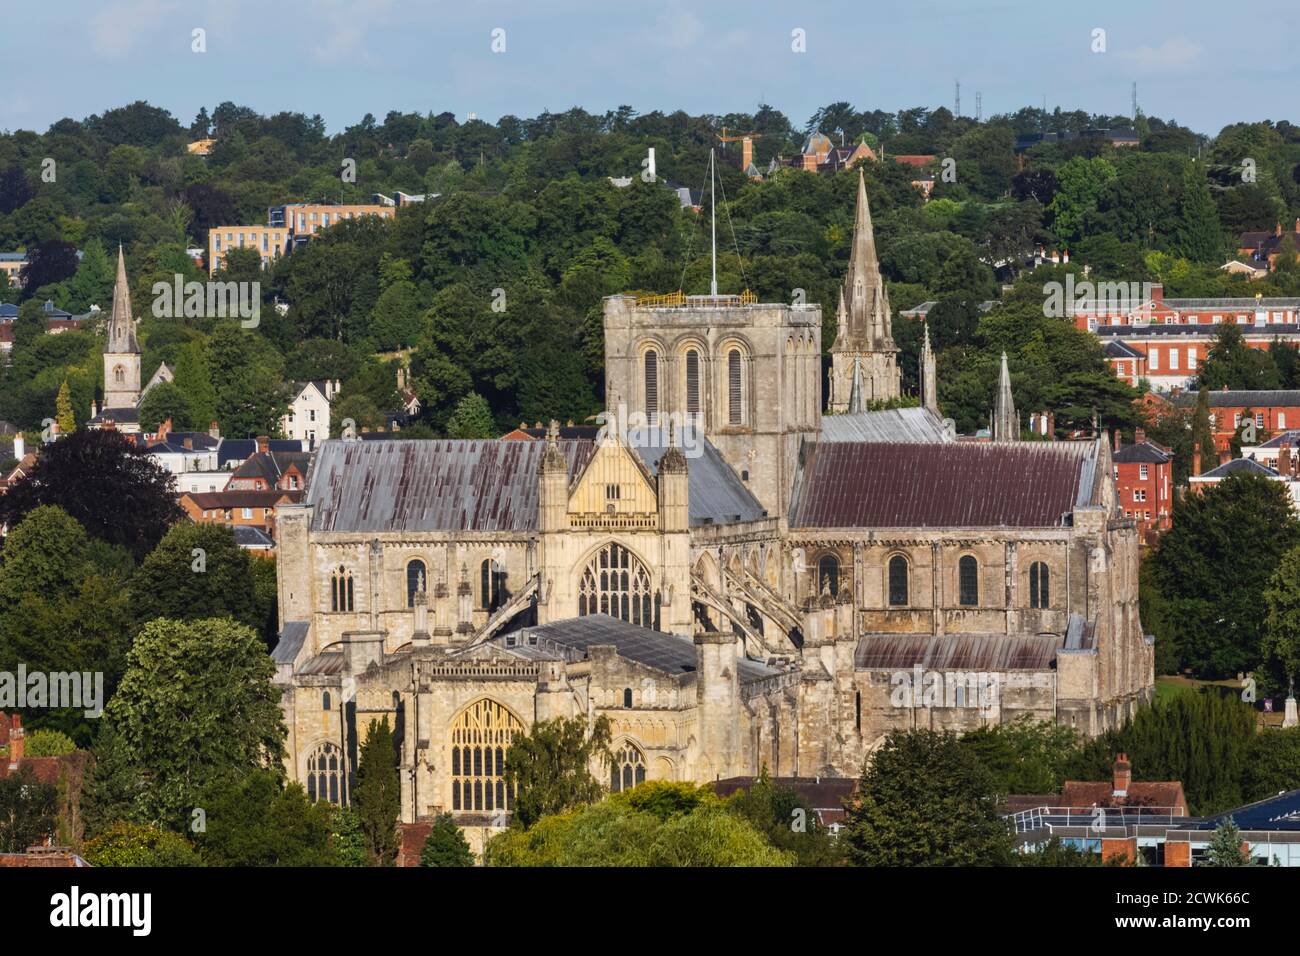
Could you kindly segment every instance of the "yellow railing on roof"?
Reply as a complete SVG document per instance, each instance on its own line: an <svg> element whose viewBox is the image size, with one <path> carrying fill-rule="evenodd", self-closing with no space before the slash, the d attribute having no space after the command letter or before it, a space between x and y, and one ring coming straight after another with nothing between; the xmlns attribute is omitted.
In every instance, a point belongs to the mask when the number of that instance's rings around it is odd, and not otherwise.
<svg viewBox="0 0 1300 956"><path fill-rule="evenodd" d="M666 308L683 307L689 304L696 305L734 306L755 304L758 300L758 295L747 289L738 295L699 295L687 296L680 290L671 293L638 297L635 305L640 308Z"/></svg>
<svg viewBox="0 0 1300 956"><path fill-rule="evenodd" d="M685 295L680 289L675 292L664 294L638 297L636 301L636 307L679 307L685 305Z"/></svg>

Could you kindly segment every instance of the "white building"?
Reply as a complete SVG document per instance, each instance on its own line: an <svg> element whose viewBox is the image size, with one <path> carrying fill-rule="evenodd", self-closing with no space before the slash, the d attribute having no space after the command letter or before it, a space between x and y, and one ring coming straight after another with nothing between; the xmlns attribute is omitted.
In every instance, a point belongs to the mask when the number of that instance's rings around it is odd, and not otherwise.
<svg viewBox="0 0 1300 956"><path fill-rule="evenodd" d="M288 412L281 420L281 432L286 438L301 441L308 450L314 449L317 442L330 438L330 403L339 392L340 384L337 380L331 381L327 380L295 384L295 393L290 403Z"/></svg>

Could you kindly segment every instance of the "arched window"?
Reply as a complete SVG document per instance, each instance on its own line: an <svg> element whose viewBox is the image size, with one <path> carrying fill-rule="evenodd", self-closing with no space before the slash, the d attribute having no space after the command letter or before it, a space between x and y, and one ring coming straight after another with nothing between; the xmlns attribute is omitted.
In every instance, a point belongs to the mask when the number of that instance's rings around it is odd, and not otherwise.
<svg viewBox="0 0 1300 956"><path fill-rule="evenodd" d="M324 691L322 695L322 710L327 711L331 710L331 697L329 691Z"/></svg>
<svg viewBox="0 0 1300 956"><path fill-rule="evenodd" d="M619 792L630 789L644 782L646 774L644 754L632 743L626 743L614 752L611 768L610 787L611 792Z"/></svg>
<svg viewBox="0 0 1300 956"><path fill-rule="evenodd" d="M123 366L117 365L114 369L113 376L114 374L114 380L116 384L123 384L125 381L125 371Z"/></svg>
<svg viewBox="0 0 1300 956"><path fill-rule="evenodd" d="M508 595L506 588L506 580L507 574L503 566L499 565L494 559L484 559L480 567L480 608L490 611L494 611L504 604Z"/></svg>
<svg viewBox="0 0 1300 956"><path fill-rule="evenodd" d="M833 597L838 595L839 577L839 561L834 555L825 555L819 560L818 565L817 594L828 593Z"/></svg>
<svg viewBox="0 0 1300 956"><path fill-rule="evenodd" d="M699 351L695 349L690 349L686 352L685 359L686 391L686 412L691 416L697 415L701 412L700 393Z"/></svg>
<svg viewBox="0 0 1300 956"><path fill-rule="evenodd" d="M313 801L324 800L337 805L341 805L346 802L346 796L342 791L343 758L341 749L334 743L323 743L308 758L306 781L306 789L309 800Z"/></svg>
<svg viewBox="0 0 1300 956"><path fill-rule="evenodd" d="M600 549L584 569L579 586L579 615L604 614L648 628L658 629L659 617L659 596L653 592L649 572L627 548L612 543Z"/></svg>
<svg viewBox="0 0 1300 956"><path fill-rule="evenodd" d="M623 690L623 708L631 708L633 705L633 693L630 687Z"/></svg>
<svg viewBox="0 0 1300 956"><path fill-rule="evenodd" d="M1030 607L1035 608L1047 608L1050 604L1049 581L1049 569L1046 563L1039 561L1031 564L1030 571Z"/></svg>
<svg viewBox="0 0 1300 956"><path fill-rule="evenodd" d="M409 562L407 566L407 607L413 607L415 594L427 590L427 570L423 561L416 559Z"/></svg>
<svg viewBox="0 0 1300 956"><path fill-rule="evenodd" d="M331 575L331 610L349 612L354 610L354 587L352 574L341 566Z"/></svg>
<svg viewBox="0 0 1300 956"><path fill-rule="evenodd" d="M644 354L645 411L648 419L651 424L657 423L657 416L659 409L659 388L658 353L653 350L647 350Z"/></svg>
<svg viewBox="0 0 1300 956"><path fill-rule="evenodd" d="M907 560L901 555L895 555L888 561L888 601L891 606L906 606L909 602L909 577Z"/></svg>
<svg viewBox="0 0 1300 956"><path fill-rule="evenodd" d="M513 810L514 790L505 782L504 757L515 736L523 733L523 725L510 711L497 702L484 698L468 706L452 724L451 733L452 810L457 811L482 811Z"/></svg>
<svg viewBox="0 0 1300 956"><path fill-rule="evenodd" d="M960 557L959 564L959 603L964 606L976 606L978 602L978 562L971 554Z"/></svg>
<svg viewBox="0 0 1300 956"><path fill-rule="evenodd" d="M728 353L728 423L735 425L744 424L743 408L742 356L740 350L733 348Z"/></svg>

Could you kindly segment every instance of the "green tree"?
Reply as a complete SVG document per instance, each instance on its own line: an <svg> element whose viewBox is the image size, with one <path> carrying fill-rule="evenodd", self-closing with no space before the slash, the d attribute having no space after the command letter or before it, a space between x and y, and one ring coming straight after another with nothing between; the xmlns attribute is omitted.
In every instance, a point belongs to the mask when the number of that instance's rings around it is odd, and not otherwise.
<svg viewBox="0 0 1300 956"><path fill-rule="evenodd" d="M103 833L87 841L83 847L82 856L95 867L148 867L152 868L195 867L201 865L201 860L190 843L181 835L160 828L120 821L106 828Z"/></svg>
<svg viewBox="0 0 1300 956"><path fill-rule="evenodd" d="M1199 452L1201 471L1208 471L1218 465L1218 454L1215 442L1214 433L1210 420L1208 389L1203 385L1198 392L1197 403L1192 423L1193 453Z"/></svg>
<svg viewBox="0 0 1300 956"><path fill-rule="evenodd" d="M68 755L76 751L77 747L76 743L65 734L54 730L37 729L27 734L24 746L24 754L29 757L55 757Z"/></svg>
<svg viewBox="0 0 1300 956"><path fill-rule="evenodd" d="M253 565L260 560L238 546L231 529L219 524L183 522L173 526L135 572L130 583L133 608L141 625L155 618L167 617L179 620L194 620L204 618L230 618L262 633L266 623L265 610L256 593Z"/></svg>
<svg viewBox="0 0 1300 956"><path fill-rule="evenodd" d="M962 736L959 741L992 776L994 786L1000 793L1046 793L1059 792L1076 757L1080 742L1078 732L1071 727L1051 721L1036 721L1028 716L1013 722L978 728Z"/></svg>
<svg viewBox="0 0 1300 956"><path fill-rule="evenodd" d="M128 654L128 668L104 716L120 736L129 762L147 776L148 785L139 795L139 807L146 819L179 830L186 824L202 793L216 782L265 765L281 767L286 734L279 706L279 692L271 683L275 668L259 636L250 628L226 619L174 620L160 617L143 625Z"/></svg>
<svg viewBox="0 0 1300 956"><path fill-rule="evenodd" d="M607 767L611 759L609 748L611 731L608 719L600 716L589 728L584 718L559 718L535 722L528 734L516 736L506 753L504 767L507 786L515 789L514 808L515 820L526 829L546 814L559 814L599 799L603 791L602 785L590 774L593 761Z"/></svg>
<svg viewBox="0 0 1300 956"><path fill-rule="evenodd" d="M76 430L76 420L72 405L71 395L67 379L64 380L59 389L56 400L56 419L60 432L65 435L70 434Z"/></svg>
<svg viewBox="0 0 1300 956"><path fill-rule="evenodd" d="M365 838L356 810L349 806L335 807L333 818L333 840L338 856L339 865L345 867L365 867L370 865L370 857Z"/></svg>
<svg viewBox="0 0 1300 956"><path fill-rule="evenodd" d="M420 857L420 867L469 867L474 865L474 856L460 829L456 824L450 813L441 813L434 819L431 830L422 847Z"/></svg>
<svg viewBox="0 0 1300 956"><path fill-rule="evenodd" d="M1300 545L1282 555L1262 595L1267 614L1262 649L1265 656L1272 666L1276 684L1280 686L1300 672Z"/></svg>
<svg viewBox="0 0 1300 956"><path fill-rule="evenodd" d="M57 820L58 789L55 785L39 781L30 766L21 766L19 770L0 778L0 853L23 853L31 846L43 843L54 831Z"/></svg>
<svg viewBox="0 0 1300 956"><path fill-rule="evenodd" d="M472 393L459 400L446 426L448 437L460 439L482 439L495 437L498 431L487 402L479 395Z"/></svg>
<svg viewBox="0 0 1300 956"><path fill-rule="evenodd" d="M928 731L892 732L864 772L855 801L849 808L844 836L851 862L862 866L939 865L1002 865L1011 861L1011 832L996 811L1000 797L989 774L953 734Z"/></svg>
<svg viewBox="0 0 1300 956"><path fill-rule="evenodd" d="M360 753L356 786L353 797L359 821L373 865L391 866L395 861L399 846L398 821L400 810L400 783L398 775L396 747L386 715L381 721L371 721Z"/></svg>
<svg viewBox="0 0 1300 956"><path fill-rule="evenodd" d="M66 596L74 593L91 570L89 538L84 528L61 507L43 504L31 510L11 530L0 550L0 617L25 595Z"/></svg>
<svg viewBox="0 0 1300 956"><path fill-rule="evenodd" d="M1252 865L1250 854L1232 817L1228 816L1218 823L1207 849L1207 859L1205 865L1215 867L1243 867Z"/></svg>
<svg viewBox="0 0 1300 956"><path fill-rule="evenodd" d="M1243 798L1247 801L1261 800L1291 790L1300 789L1300 728L1267 729L1255 735L1252 741L1243 784Z"/></svg>
<svg viewBox="0 0 1300 956"><path fill-rule="evenodd" d="M1218 215L1204 173L1197 163L1191 162L1184 166L1181 200L1179 204L1179 218L1176 230L1176 243L1179 254L1193 262L1218 264L1223 255L1223 237Z"/></svg>
<svg viewBox="0 0 1300 956"><path fill-rule="evenodd" d="M255 769L236 777L229 777L214 781L201 796L199 804L205 812L204 827L193 837L205 863L217 866L336 866L339 860L332 838L333 807L326 802L311 802L299 783L284 785L276 773L263 769Z"/></svg>
<svg viewBox="0 0 1300 956"><path fill-rule="evenodd" d="M801 800L793 788L773 783L764 766L757 780L747 789L738 791L724 802L727 810L743 818L761 834L772 847L792 854L799 866L827 866L843 863L843 848L820 823L814 810Z"/></svg>
<svg viewBox="0 0 1300 956"><path fill-rule="evenodd" d="M163 421L170 419L174 430L183 430L199 424L194 421L192 409L188 398L183 390L173 382L164 381L155 385L143 396L138 407L139 422L141 429L150 432L155 432Z"/></svg>
<svg viewBox="0 0 1300 956"><path fill-rule="evenodd" d="M1241 327L1236 322L1222 323L1215 334L1215 340L1198 372L1197 383L1199 387L1212 390L1231 389L1276 389L1280 384L1276 366L1267 350L1251 348L1246 344Z"/></svg>

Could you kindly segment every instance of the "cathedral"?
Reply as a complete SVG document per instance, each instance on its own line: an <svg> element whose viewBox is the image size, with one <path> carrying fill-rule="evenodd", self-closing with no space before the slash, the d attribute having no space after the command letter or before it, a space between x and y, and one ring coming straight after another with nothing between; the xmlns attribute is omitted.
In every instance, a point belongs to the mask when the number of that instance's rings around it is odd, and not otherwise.
<svg viewBox="0 0 1300 956"><path fill-rule="evenodd" d="M288 731L287 772L316 799L347 803L368 723L386 716L399 741L403 822L414 823L451 811L475 843L508 820L513 798L502 764L511 740L538 720L607 717L613 729L613 764L595 769L614 792L648 779L707 781L744 774L856 776L890 730L912 728L965 730L1024 716L1060 721L1092 736L1121 722L1153 693L1153 643L1139 623L1137 530L1117 505L1109 441L1022 442L1004 362L991 442L960 442L938 412L934 361L927 334L920 362L921 406L870 412L867 404L900 396L888 300L877 262L866 193L860 178L850 265L844 283L825 403L820 306L757 303L749 296L611 296L604 303L607 414L601 429L566 428L495 440L327 440L316 453L303 502L277 508L280 639L273 652Z"/></svg>

